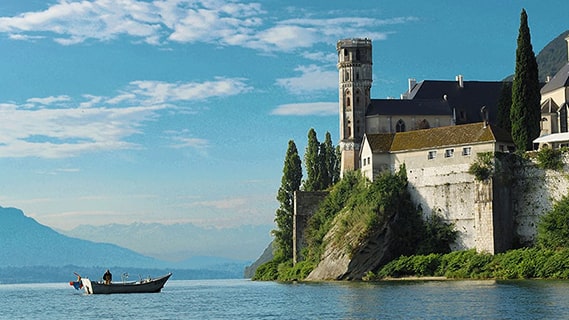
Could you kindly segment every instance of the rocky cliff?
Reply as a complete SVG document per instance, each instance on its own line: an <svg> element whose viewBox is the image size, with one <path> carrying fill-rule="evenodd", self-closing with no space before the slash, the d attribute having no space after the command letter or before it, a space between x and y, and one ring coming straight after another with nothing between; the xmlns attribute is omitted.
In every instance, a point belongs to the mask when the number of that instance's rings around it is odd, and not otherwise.
<svg viewBox="0 0 569 320"><path fill-rule="evenodd" d="M342 216L335 218L334 225L325 237L327 243L326 248L321 260L315 269L309 275L306 280L360 280L370 271L374 271L380 266L392 260L401 254L401 248L398 240L401 236L401 230L400 225L403 213L399 212L393 212L388 219L373 231L366 230L361 221L344 234L338 234L342 231L339 225ZM349 210L342 215L350 215Z"/></svg>

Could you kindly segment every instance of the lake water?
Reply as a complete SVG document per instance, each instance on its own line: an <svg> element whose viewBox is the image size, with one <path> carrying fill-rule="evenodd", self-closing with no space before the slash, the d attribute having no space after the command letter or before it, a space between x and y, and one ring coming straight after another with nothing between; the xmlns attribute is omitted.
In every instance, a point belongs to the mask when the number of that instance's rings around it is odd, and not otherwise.
<svg viewBox="0 0 569 320"><path fill-rule="evenodd" d="M569 319L569 281L399 281L375 283L309 283L283 284L271 282L253 282L246 280L170 280L161 293L149 294L105 295L87 295L75 290L66 283L0 285L0 319L7 319L468 319Z"/></svg>

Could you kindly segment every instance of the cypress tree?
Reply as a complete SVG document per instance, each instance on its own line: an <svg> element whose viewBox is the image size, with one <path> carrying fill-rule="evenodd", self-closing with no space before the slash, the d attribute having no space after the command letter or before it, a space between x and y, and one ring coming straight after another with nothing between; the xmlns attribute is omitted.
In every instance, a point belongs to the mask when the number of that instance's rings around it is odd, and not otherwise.
<svg viewBox="0 0 569 320"><path fill-rule="evenodd" d="M511 132L511 128L510 111L512 103L512 83L508 81L504 81L502 85L502 89L498 103L497 117L497 121L496 125L501 128L507 130L507 132Z"/></svg>
<svg viewBox="0 0 569 320"><path fill-rule="evenodd" d="M293 258L293 217L294 209L293 205L294 197L294 191L299 190L302 179L302 171L301 162L296 145L293 140L289 140L288 147L285 157L283 169L283 174L280 187L277 194L277 199L280 204L279 208L276 210L275 221L277 229L272 231L276 245L275 259L284 261Z"/></svg>
<svg viewBox="0 0 569 320"><path fill-rule="evenodd" d="M308 141L304 157L304 161L306 170L307 178L303 184L303 189L306 191L315 191L322 190L322 164L323 162L320 155L320 144L317 138L317 134L313 128L311 128L308 133Z"/></svg>
<svg viewBox="0 0 569 320"><path fill-rule="evenodd" d="M537 62L532 48L530 32L527 21L527 15L525 9L522 9L520 21L519 35L517 40L516 63L514 78L512 86L512 104L510 112L511 128L512 137L517 149L521 151L531 150L533 148L532 141L539 136L540 130L540 97Z"/></svg>
<svg viewBox="0 0 569 320"><path fill-rule="evenodd" d="M325 140L322 146L322 150L324 155L324 162L325 172L323 184L325 189L335 184L339 179L339 167L340 169L339 159L337 156L336 149L332 143L331 134L328 132L326 132Z"/></svg>

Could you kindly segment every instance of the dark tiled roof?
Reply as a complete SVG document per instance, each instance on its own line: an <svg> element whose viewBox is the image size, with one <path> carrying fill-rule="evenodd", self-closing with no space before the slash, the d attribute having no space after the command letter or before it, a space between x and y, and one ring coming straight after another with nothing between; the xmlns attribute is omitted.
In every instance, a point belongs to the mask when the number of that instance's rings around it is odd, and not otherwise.
<svg viewBox="0 0 569 320"><path fill-rule="evenodd" d="M379 115L452 115L452 110L447 101L440 99L415 99L411 100L405 99L372 99L366 111L366 116Z"/></svg>
<svg viewBox="0 0 569 320"><path fill-rule="evenodd" d="M511 136L505 130L489 125L484 126L483 122L468 124L442 127L389 134L370 134L366 136L374 153L379 152L391 152L437 148L448 146L455 146L487 142L498 142L496 141L511 143L512 141ZM386 144L391 140L391 144L388 148Z"/></svg>
<svg viewBox="0 0 569 320"><path fill-rule="evenodd" d="M563 87L568 87L569 85L569 63L567 63L564 67L559 70L551 80L542 87L540 91L541 93L542 94L556 90Z"/></svg>
<svg viewBox="0 0 569 320"><path fill-rule="evenodd" d="M459 86L458 81L448 81L426 80L417 84L409 94L409 99L443 99L445 96L451 109L455 108L459 111L464 111L467 119L463 121L457 117L457 123L468 123L479 122L483 120L480 111L483 106L486 106L489 113L489 119L490 123L495 122L497 116L498 102L502 93L503 82L499 81L463 81L463 87Z"/></svg>

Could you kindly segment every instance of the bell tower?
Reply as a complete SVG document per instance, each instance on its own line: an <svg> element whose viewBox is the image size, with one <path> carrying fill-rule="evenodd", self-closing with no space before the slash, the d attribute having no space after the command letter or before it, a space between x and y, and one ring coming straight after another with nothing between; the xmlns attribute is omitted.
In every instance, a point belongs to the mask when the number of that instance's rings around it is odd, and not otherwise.
<svg viewBox="0 0 569 320"><path fill-rule="evenodd" d="M337 66L339 73L339 101L341 165L341 175L346 171L359 169L360 165L359 153L365 129L365 119L366 109L370 102L370 93L372 82L372 44L370 39L344 39L337 42L338 63Z"/></svg>

